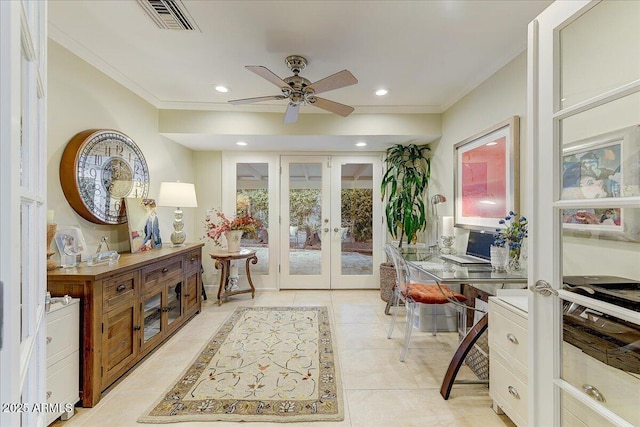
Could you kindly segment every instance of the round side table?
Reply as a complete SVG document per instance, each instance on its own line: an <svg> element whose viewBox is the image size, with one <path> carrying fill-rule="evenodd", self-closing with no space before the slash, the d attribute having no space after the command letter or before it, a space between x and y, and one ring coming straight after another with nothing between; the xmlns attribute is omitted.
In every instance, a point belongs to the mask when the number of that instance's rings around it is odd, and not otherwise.
<svg viewBox="0 0 640 427"><path fill-rule="evenodd" d="M255 295L255 288L252 281L250 271L250 264L257 264L258 260L255 250L249 249L241 249L240 251L231 253L224 251L210 253L211 258L215 261L215 268L221 270L219 288L217 295L219 306L224 298L234 295L246 293L250 292L253 299ZM246 289L230 290L229 285L230 263L234 260L241 260L246 259L245 264L246 274L250 288Z"/></svg>

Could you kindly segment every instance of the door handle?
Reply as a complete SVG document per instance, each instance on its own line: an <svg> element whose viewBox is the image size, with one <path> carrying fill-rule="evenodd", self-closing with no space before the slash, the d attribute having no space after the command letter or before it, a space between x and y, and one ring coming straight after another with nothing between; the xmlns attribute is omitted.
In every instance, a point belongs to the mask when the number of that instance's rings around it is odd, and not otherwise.
<svg viewBox="0 0 640 427"><path fill-rule="evenodd" d="M552 295L559 296L557 290L553 289L549 283L543 280L538 280L535 284L530 286L530 291L541 294L543 296L548 296Z"/></svg>

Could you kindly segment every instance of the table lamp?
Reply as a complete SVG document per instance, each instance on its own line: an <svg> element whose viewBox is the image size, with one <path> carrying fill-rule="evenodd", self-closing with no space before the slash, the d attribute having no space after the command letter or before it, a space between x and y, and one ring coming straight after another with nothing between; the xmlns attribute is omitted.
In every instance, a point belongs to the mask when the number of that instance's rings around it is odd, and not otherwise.
<svg viewBox="0 0 640 427"><path fill-rule="evenodd" d="M439 245L438 243L440 238L439 233L439 218L437 205L443 203L447 200L445 196L441 194L435 194L431 199L431 205L435 220L435 244L431 245L429 249L431 253L439 251Z"/></svg>
<svg viewBox="0 0 640 427"><path fill-rule="evenodd" d="M158 200L158 206L166 206L177 207L174 212L173 231L170 238L173 247L183 246L186 239L186 233L184 230L184 225L182 220L183 216L183 212L180 208L189 207L197 207L197 202L194 183L183 183L179 182L161 182Z"/></svg>

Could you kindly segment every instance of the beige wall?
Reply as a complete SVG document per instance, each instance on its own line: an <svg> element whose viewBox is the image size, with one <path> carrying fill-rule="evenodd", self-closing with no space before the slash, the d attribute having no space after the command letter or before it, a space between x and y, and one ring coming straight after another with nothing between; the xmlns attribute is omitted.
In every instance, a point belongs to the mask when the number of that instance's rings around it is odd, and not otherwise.
<svg viewBox="0 0 640 427"><path fill-rule="evenodd" d="M442 138L432 145L433 153L433 177L430 194L443 193L447 198L448 202L439 206L440 216L453 215L453 145L515 115L520 117L520 213L526 216L531 212L530 198L527 193L528 177L527 152L528 148L527 133L528 124L526 106L526 52L524 52L484 82L443 114L442 123ZM563 253L564 275L591 274L623 276L633 278L637 277L637 271L639 244L602 239L573 237L565 235L563 239L564 255ZM616 129L637 123L637 105L627 109L627 115L615 115L606 119L606 130ZM602 118L594 119L585 115L583 123L571 128L572 138L577 138L580 131L591 129L590 136L605 130L599 129L596 133L593 128L596 123L602 126ZM467 231L456 229L456 249L463 252L466 246ZM636 100L624 100L632 104ZM628 115L633 114L630 121Z"/></svg>
<svg viewBox="0 0 640 427"><path fill-rule="evenodd" d="M193 182L193 152L158 134L158 110L145 101L54 42L49 41L48 62L48 170L47 183L48 209L55 212L54 222L63 225L80 227L90 251L94 252L102 235L108 236L111 249L121 251L129 251L128 229L126 224L117 226L92 224L79 216L70 206L63 195L59 178L59 164L62 153L69 139L82 130L107 128L119 130L133 139L140 148L148 164L150 177L149 197L157 199L161 181L174 181ZM170 244L170 235L172 230L173 208L159 207L158 212L162 239L165 244ZM194 208L184 208L184 219L188 242L196 240L194 214Z"/></svg>
<svg viewBox="0 0 640 427"><path fill-rule="evenodd" d="M526 115L526 52L520 55L443 113L442 124L442 139L432 144L433 156L432 165L433 171L430 195L441 193L447 198L447 202L438 206L440 216L452 216L454 204L453 184L454 174L453 146L457 143L481 132L513 116L520 116L520 211L526 216L528 210L528 198L526 194L526 152L527 148L526 133L527 120ZM465 252L467 232L461 229L456 229L456 246L459 252Z"/></svg>

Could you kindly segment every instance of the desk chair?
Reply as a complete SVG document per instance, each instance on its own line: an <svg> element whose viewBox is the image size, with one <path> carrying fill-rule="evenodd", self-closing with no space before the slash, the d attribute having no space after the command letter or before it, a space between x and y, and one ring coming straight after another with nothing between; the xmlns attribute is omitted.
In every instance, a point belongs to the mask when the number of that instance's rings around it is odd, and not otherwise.
<svg viewBox="0 0 640 427"><path fill-rule="evenodd" d="M397 248L390 244L385 244L385 251L394 264L396 279L396 283L391 296L390 301L395 307L387 338L390 339L394 328L397 317L399 304L402 301L406 307L409 321L406 327L404 345L403 350L400 357L400 361L404 362L407 355L413 327L412 322L415 314L415 310L418 304L446 304L451 302L462 303L468 300L464 295L454 292L449 288L444 285L434 284L425 284L411 281L411 273L410 268L407 262L401 255ZM433 336L435 336L437 331L436 312L434 308L433 313ZM462 320L466 325L466 310L462 309ZM460 308L457 304L455 308Z"/></svg>

